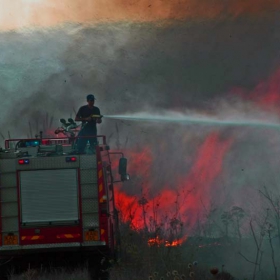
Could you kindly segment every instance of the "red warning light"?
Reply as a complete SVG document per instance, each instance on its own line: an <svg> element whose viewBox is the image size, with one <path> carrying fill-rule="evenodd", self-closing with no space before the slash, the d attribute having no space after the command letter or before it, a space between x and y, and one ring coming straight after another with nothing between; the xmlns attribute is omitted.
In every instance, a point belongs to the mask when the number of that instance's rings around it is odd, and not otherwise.
<svg viewBox="0 0 280 280"><path fill-rule="evenodd" d="M29 164L29 159L19 159L18 162L20 165L27 164Z"/></svg>
<svg viewBox="0 0 280 280"><path fill-rule="evenodd" d="M75 157L67 157L65 158L66 162L76 162L77 160L77 158Z"/></svg>
<svg viewBox="0 0 280 280"><path fill-rule="evenodd" d="M50 144L49 141L50 140L42 140L42 145L46 145Z"/></svg>

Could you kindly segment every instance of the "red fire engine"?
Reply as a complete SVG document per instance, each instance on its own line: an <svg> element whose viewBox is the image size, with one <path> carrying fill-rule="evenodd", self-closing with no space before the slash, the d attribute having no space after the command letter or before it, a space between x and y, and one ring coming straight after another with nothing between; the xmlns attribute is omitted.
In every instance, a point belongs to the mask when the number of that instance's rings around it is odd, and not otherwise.
<svg viewBox="0 0 280 280"><path fill-rule="evenodd" d="M67 254L74 254L75 262L78 258L77 255L88 258L92 270L105 257L112 256L116 251L118 243L118 219L115 205L113 184L117 181L113 179L111 157L120 155L118 172L120 176L119 182L129 180L126 171L127 161L122 154L117 152L111 153L105 136L97 136L99 142L96 146L94 151L84 154L73 154L73 137L36 138L32 139L9 139L5 141L5 149L0 150L0 257L6 259L33 256L37 259L42 254L67 252Z"/></svg>

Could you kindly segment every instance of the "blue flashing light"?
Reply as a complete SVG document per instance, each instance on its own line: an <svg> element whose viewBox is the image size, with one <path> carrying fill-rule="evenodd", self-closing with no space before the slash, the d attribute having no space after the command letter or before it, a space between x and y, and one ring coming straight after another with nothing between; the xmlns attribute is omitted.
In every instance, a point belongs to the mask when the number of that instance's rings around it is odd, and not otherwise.
<svg viewBox="0 0 280 280"><path fill-rule="evenodd" d="M30 162L29 159L19 159L18 162L20 165L27 164L31 163Z"/></svg>
<svg viewBox="0 0 280 280"><path fill-rule="evenodd" d="M40 145L40 142L36 140L32 141L26 141L25 143L27 148L28 147L35 147Z"/></svg>
<svg viewBox="0 0 280 280"><path fill-rule="evenodd" d="M67 157L65 158L66 162L76 162L77 160L77 158L75 157Z"/></svg>

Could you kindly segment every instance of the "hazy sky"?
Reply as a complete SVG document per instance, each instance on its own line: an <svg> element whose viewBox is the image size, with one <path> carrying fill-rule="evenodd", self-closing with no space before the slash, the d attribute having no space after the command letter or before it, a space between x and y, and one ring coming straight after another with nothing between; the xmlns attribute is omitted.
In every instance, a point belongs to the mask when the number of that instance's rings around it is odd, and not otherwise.
<svg viewBox="0 0 280 280"><path fill-rule="evenodd" d="M94 23L102 21L104 22L113 21L152 21L168 19L213 18L218 16L227 18L234 17L243 14L259 16L272 11L280 7L280 1L276 0L184 0L59 0L0 0L0 28L3 30L27 27L50 26L67 22Z"/></svg>

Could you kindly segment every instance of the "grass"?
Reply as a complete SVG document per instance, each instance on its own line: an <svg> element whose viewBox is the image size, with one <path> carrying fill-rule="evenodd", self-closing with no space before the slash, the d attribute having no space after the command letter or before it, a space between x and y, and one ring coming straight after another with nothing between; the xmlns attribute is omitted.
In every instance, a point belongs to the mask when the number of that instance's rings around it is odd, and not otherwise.
<svg viewBox="0 0 280 280"><path fill-rule="evenodd" d="M196 268L178 270L164 271L160 272L156 271L148 273L144 269L141 274L134 269L136 268L115 266L111 271L110 280L145 280L143 279L152 280L176 280L193 279L210 280L214 279L221 280L233 280L232 276L228 273L225 272L219 273L215 276L211 275L208 271L202 269ZM86 269L78 269L72 272L68 272L64 270L55 270L48 272L44 272L30 269L20 275L11 275L10 280L90 280L88 273Z"/></svg>
<svg viewBox="0 0 280 280"><path fill-rule="evenodd" d="M11 273L9 280L90 280L89 273L88 275L87 269L83 268L79 268L72 271L68 271L65 269L55 269L48 271L43 271L31 269L29 269L25 272L19 275L14 275L16 274Z"/></svg>

